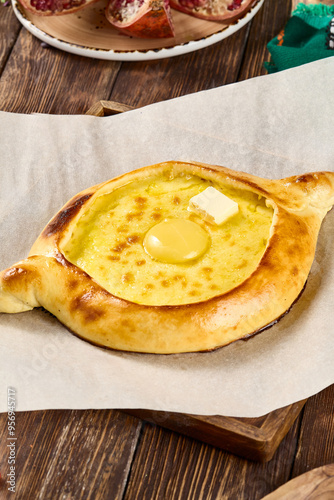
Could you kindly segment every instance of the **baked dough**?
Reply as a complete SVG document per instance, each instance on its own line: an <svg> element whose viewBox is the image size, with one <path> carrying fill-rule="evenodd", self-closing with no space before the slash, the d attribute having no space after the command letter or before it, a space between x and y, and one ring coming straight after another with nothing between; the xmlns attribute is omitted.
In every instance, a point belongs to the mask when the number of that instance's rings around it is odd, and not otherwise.
<svg viewBox="0 0 334 500"><path fill-rule="evenodd" d="M0 312L15 313L43 306L78 336L95 344L119 350L161 354L212 350L253 334L271 325L287 312L303 290L314 258L318 234L323 219L334 203L334 172L318 172L277 180L270 180L216 166L199 163L166 162L137 170L81 192L69 201L50 221L34 244L27 258L0 273ZM120 201L132 192L140 206L144 199L151 201L149 189L163 185L174 186L171 192L175 198L175 186L181 182L180 194L186 189L182 183L196 178L201 189L209 184L248 200L256 198L269 222L267 238L260 237L264 248L258 254L253 250L259 246L257 233L248 238L248 244L238 249L236 260L249 262L250 266L237 282L225 283L221 276L217 286L210 289L213 277L202 281L198 287L201 291L197 296L177 288L175 277L175 265L165 265L166 279L155 281L157 300L153 289L146 296L142 283L136 286L136 279L115 290L109 284L114 272L126 273L125 267L117 269L110 260L110 271L100 271L106 267L96 242L103 242L103 232L107 226L103 223L98 239L89 248L88 257L81 262L75 256L81 241L90 240L99 205L110 208L105 213L114 212L115 197ZM142 205L137 211L124 212L127 224L134 219L138 232L146 230L147 218ZM130 249L136 262L140 262L141 242L140 236L138 240L119 240L119 250ZM197 283L201 269L206 268L202 260L206 255L187 265ZM216 250L210 254L214 265L213 274L218 273L219 261ZM156 263L150 261L148 280L157 276ZM164 298L163 281L170 285L172 299ZM109 226L114 234L122 225L119 219ZM145 196L139 196L140 186L146 186ZM110 249L110 257L115 256L116 245ZM129 272L134 268L133 262L128 262ZM96 256L90 252L96 247ZM131 300L126 296L130 289ZM229 231L234 231L232 221ZM218 230L214 228L211 237Z"/></svg>

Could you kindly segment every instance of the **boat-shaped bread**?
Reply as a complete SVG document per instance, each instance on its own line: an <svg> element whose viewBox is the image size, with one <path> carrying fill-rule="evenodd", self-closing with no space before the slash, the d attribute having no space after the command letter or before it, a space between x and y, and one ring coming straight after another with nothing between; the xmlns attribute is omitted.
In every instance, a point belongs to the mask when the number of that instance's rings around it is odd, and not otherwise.
<svg viewBox="0 0 334 500"><path fill-rule="evenodd" d="M271 180L213 165L170 161L136 170L81 192L75 196L52 218L35 242L27 258L0 273L0 312L18 313L40 306L51 312L69 329L83 339L100 346L126 351L166 354L212 350L252 335L270 326L289 310L303 290L314 259L319 231L323 219L334 203L334 172L317 172L276 180Z"/></svg>

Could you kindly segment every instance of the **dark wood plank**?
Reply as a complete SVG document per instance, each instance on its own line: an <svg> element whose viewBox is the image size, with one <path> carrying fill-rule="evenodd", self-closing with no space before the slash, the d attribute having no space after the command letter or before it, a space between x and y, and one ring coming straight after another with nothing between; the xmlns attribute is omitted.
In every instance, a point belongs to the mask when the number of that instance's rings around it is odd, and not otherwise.
<svg viewBox="0 0 334 500"><path fill-rule="evenodd" d="M195 92L220 86L235 81L241 64L245 45L248 34L248 29L246 26L234 35L215 45L201 50L197 52L174 58L147 62L129 63L123 63L122 70L118 76L109 98L115 101L137 107Z"/></svg>
<svg viewBox="0 0 334 500"><path fill-rule="evenodd" d="M0 75L6 63L14 44L21 29L21 25L16 18L10 5L9 4L5 6L3 3L0 3ZM0 81L0 85L2 85L2 78Z"/></svg>
<svg viewBox="0 0 334 500"><path fill-rule="evenodd" d="M16 494L15 498L40 500L61 498L72 498L77 500L103 498L109 498L117 500L122 498L134 452L136 447L142 424L139 420L116 411L109 410L59 411L47 411L25 412L16 414ZM7 415L3 413L0 417L0 470L3 477L0 488L0 498L4 500L12 498L12 493L8 491L6 481L9 471L8 456L9 452L8 443Z"/></svg>
<svg viewBox="0 0 334 500"><path fill-rule="evenodd" d="M334 384L318 394L308 400L305 406L304 413L304 417L302 421L300 438L296 457L292 474L293 478L311 469L327 464L334 463Z"/></svg>
<svg viewBox="0 0 334 500"><path fill-rule="evenodd" d="M120 62L102 61L67 54L51 47L46 48L34 37L30 33L23 29L19 35L10 57L5 67L1 78L0 95L1 110L22 113L40 112L52 114L84 114L96 101L106 98L109 94L120 67Z"/></svg>
<svg viewBox="0 0 334 500"><path fill-rule="evenodd" d="M256 500L261 498L283 484L288 480L298 439L298 430L300 416L283 441L272 461L265 463L250 462L232 455L213 447L149 424L144 427L132 467L129 481L124 500L151 500L152 498L174 500L192 499L201 500L231 499L246 500Z"/></svg>
<svg viewBox="0 0 334 500"><path fill-rule="evenodd" d="M269 53L266 47L268 42L280 32L285 25L291 14L291 1L279 2L276 0L266 0L258 14L253 19L251 24L250 31L240 73L237 80L244 80L256 76L268 74L264 66L264 62L269 61Z"/></svg>

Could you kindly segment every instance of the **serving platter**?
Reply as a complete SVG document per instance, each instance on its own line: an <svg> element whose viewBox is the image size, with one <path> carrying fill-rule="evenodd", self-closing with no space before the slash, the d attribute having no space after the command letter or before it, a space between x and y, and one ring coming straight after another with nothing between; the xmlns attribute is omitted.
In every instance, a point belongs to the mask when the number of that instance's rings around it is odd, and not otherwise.
<svg viewBox="0 0 334 500"><path fill-rule="evenodd" d="M230 36L249 23L262 7L264 0L255 0L251 9L242 17L230 25L209 21L204 21L174 10L172 12L175 29L175 37L166 39L141 39L127 36L117 31L107 20L105 16L105 10L108 0L100 0L75 13L59 16L37 16L24 9L18 0L12 0L12 4L15 15L24 27L33 35L45 43L58 49L78 55L98 59L120 61L137 61L161 59L172 57L192 52L214 44Z"/></svg>

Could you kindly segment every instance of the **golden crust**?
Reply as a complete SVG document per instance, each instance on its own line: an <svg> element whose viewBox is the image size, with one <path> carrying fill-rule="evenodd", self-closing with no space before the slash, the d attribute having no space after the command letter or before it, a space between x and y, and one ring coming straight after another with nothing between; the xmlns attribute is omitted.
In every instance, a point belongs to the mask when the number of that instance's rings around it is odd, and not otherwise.
<svg viewBox="0 0 334 500"><path fill-rule="evenodd" d="M269 325L285 313L298 297L304 286L314 258L318 234L322 220L334 203L334 172L320 172L278 180L269 180L221 167L198 163L167 162L140 169L84 191L73 198L58 212L44 229L32 248L28 258L0 273L0 311L11 313L24 311L41 306L53 313L64 325L81 337L95 344L120 350L155 353L175 353L211 350L255 333ZM264 254L255 271L241 284L228 292L205 301L181 306L150 306L137 304L114 296L103 288L83 270L67 261L59 248L70 236L73 226L97 195L109 192L127 183L149 177L165 175L177 175L182 172L200 176L205 179L229 184L235 187L250 190L264 197L274 208L274 215L270 238Z"/></svg>

